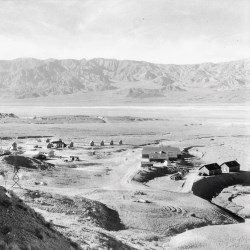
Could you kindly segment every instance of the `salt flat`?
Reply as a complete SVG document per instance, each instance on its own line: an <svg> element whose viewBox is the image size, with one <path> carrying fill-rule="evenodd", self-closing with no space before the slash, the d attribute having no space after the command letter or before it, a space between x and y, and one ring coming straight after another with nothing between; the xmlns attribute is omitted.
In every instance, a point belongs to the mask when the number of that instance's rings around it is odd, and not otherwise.
<svg viewBox="0 0 250 250"><path fill-rule="evenodd" d="M196 196L190 192L179 192L185 180L177 181L170 180L169 176L158 177L146 183L134 182L133 177L140 168L141 152L143 145L158 143L176 146L182 149L193 146L189 152L195 156L194 160L199 164L237 159L241 165L241 169L249 171L249 153L250 147L249 138L250 134L249 125L250 119L248 106L241 105L197 106L190 106L148 107L34 107L30 109L23 109L14 106L2 107L0 111L11 112L15 113L20 119L1 119L0 126L1 147L7 149L15 140L22 151L29 151L37 144L40 148L36 149L47 152L45 138L39 138L45 136L58 137L67 143L74 141L74 149L55 150L56 157L49 159L48 163L55 164L55 168L50 171L39 171L22 168L20 172L20 183L24 189L13 190L19 195L32 207L44 215L45 219L55 221L53 222L66 228L56 228L67 236L78 242L82 247L86 246L86 242L91 246L97 245L102 248L109 247L109 241L104 242L104 237L110 237L117 243L133 249L163 249L167 247L182 247L172 242L171 238L187 230L197 229L193 233L198 235L201 229L218 225L223 228L226 223L239 223L227 213L208 201ZM98 226L103 225L100 218L95 218L95 212L86 212L84 215L68 206L62 208L58 205L64 200L66 196L73 200L86 198L100 202L118 213L121 223L124 227L114 231ZM32 117L47 116L53 115L90 116L93 122L70 122L66 119L63 121L50 123L50 119L42 125ZM67 163L63 161L71 155L76 155L80 158L79 162ZM88 145L92 139L97 144L93 148ZM106 221L111 216L108 211L103 217ZM102 139L106 142L104 147L98 146ZM128 116L151 119L128 119ZM32 190L37 192L37 197L30 196ZM35 182L44 182L48 185L36 185ZM114 147L109 145L111 138L115 143ZM149 203L136 202L139 200L148 200ZM121 138L124 145L117 145ZM11 186L11 179L8 179L7 186ZM100 124L98 116L105 121ZM106 117L119 117L119 119L110 119ZM88 154L94 149L95 155ZM4 185L4 180L0 179L1 185ZM249 225L244 223L243 230ZM247 194L243 200L249 200ZM4 166L9 169L11 177L11 168ZM94 204L91 211L96 209ZM95 240L89 235L94 235ZM225 234L221 233L222 239ZM239 229L242 224L238 224ZM7 136L11 138L4 139Z"/></svg>

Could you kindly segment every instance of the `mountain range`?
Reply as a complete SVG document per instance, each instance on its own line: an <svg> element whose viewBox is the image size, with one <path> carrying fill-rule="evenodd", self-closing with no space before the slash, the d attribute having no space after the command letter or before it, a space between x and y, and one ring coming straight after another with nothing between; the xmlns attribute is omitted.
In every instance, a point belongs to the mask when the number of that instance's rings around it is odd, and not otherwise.
<svg viewBox="0 0 250 250"><path fill-rule="evenodd" d="M112 91L115 93L124 93L127 97L132 98L162 97L167 93L174 91L184 91L206 89L218 91L223 90L227 90L250 89L250 60L243 60L220 63L207 63L187 65L161 64L157 64L140 61L121 60L100 58L88 60L84 59L79 60L71 59L65 59L61 60L53 59L42 60L31 58L21 58L12 60L0 60L0 86L1 90L0 97L29 98L43 97L55 95L64 95L97 91Z"/></svg>

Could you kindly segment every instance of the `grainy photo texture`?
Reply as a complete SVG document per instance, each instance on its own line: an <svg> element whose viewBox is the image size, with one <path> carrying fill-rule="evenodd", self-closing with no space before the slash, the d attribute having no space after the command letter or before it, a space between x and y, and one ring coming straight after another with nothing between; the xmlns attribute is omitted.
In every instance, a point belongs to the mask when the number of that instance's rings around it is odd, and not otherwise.
<svg viewBox="0 0 250 250"><path fill-rule="evenodd" d="M0 0L0 250L179 250L183 249L210 250L218 249L237 250L250 250L250 43L250 0L36 0Z"/></svg>

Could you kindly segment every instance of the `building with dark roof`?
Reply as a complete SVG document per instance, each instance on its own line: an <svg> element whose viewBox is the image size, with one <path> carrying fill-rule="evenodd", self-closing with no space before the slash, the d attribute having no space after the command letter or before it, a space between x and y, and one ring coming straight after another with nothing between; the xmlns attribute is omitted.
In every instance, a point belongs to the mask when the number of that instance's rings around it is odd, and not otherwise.
<svg viewBox="0 0 250 250"><path fill-rule="evenodd" d="M62 140L57 140L59 141L51 141L51 144L54 146L52 147L59 148L63 148L67 146Z"/></svg>
<svg viewBox="0 0 250 250"><path fill-rule="evenodd" d="M154 161L159 162L163 162L169 159L169 157L167 153L163 151L159 151L161 152L157 152L151 153L149 155L149 160L150 162Z"/></svg>
<svg viewBox="0 0 250 250"><path fill-rule="evenodd" d="M222 173L236 172L240 171L240 165L237 161L233 160L235 161L231 161L225 162L220 166L221 168Z"/></svg>
<svg viewBox="0 0 250 250"><path fill-rule="evenodd" d="M180 149L176 147L166 146L147 146L142 149L142 158L146 158L150 159L150 156L157 156L156 158L158 158L159 155L163 155L162 156L165 154L169 160L173 160L180 159L182 154Z"/></svg>
<svg viewBox="0 0 250 250"><path fill-rule="evenodd" d="M203 174L204 175L209 175L207 176L221 174L221 167L216 163L210 163L212 164L207 164L202 166L202 167L199 168L199 173Z"/></svg>

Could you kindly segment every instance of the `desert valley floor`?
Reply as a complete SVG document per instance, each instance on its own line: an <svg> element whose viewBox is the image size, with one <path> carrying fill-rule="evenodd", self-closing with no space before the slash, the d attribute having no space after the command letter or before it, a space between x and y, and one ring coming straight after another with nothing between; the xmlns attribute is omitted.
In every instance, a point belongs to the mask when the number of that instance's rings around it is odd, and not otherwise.
<svg viewBox="0 0 250 250"><path fill-rule="evenodd" d="M0 176L0 185L14 191L16 195L53 225L53 228L85 249L249 249L250 243L250 131L249 107L243 105L227 105L209 106L204 105L156 107L32 107L0 106L0 113L14 113L18 118L9 117L0 119L0 148L6 151L16 141L20 158L13 161L6 156L1 156L1 170L6 172L5 177ZM178 147L187 155L182 164L188 166L189 172L183 180L174 181L170 177L172 173L162 169L145 169L141 167L141 154L143 146L160 144ZM241 172L206 177L198 176L198 169L202 164L215 162L220 163L236 159L241 165ZM44 161L36 161L31 157L38 151L48 153L46 140L50 138L60 138L66 143L74 142L74 147L54 150L55 155ZM13 187L13 165L21 165L19 173L19 183L22 188ZM79 161L69 161L71 155L79 157ZM92 140L96 143L93 147L89 145ZM106 145L99 146L102 139ZM109 145L110 140L114 140L114 145ZM122 139L122 145L117 144Z"/></svg>

